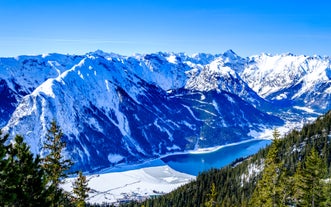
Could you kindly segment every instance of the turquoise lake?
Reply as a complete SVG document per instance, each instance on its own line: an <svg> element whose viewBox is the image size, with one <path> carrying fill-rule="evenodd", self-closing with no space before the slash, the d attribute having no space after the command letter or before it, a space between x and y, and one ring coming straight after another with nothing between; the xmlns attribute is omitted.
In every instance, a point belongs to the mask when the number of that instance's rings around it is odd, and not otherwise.
<svg viewBox="0 0 331 207"><path fill-rule="evenodd" d="M208 170L212 168L220 168L226 166L234 161L238 158L245 157L257 153L261 148L265 147L272 142L269 140L252 140L240 143L223 147L215 151L210 152L192 153L172 155L162 158L162 161L177 171L197 176L200 172Z"/></svg>

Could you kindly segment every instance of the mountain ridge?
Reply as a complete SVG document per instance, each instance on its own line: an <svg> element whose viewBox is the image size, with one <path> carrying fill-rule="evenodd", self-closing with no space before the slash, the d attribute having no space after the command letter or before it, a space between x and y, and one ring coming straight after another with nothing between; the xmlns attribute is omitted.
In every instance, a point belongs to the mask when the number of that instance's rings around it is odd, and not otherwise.
<svg viewBox="0 0 331 207"><path fill-rule="evenodd" d="M5 98L1 100L0 122L6 131L13 135L18 133L24 135L34 153L40 153L47 126L53 119L57 121L63 130L68 147L66 154L76 162L76 169L92 170L122 163L133 163L160 156L171 152L226 144L252 138L252 132L261 133L276 126L280 126L289 121L287 116L296 116L313 117L329 108L331 87L329 78L330 58L308 57L302 62L296 60L304 57L289 55L272 56L264 55L256 57L242 58L230 50L221 55L201 54L189 56L182 53L159 53L130 56L126 56L98 51L79 56L54 54L35 56L22 56L15 58L0 58L0 95ZM307 67L304 73L292 73L296 79L290 84L291 74L285 73L280 76L277 69L301 71L303 62ZM318 91L307 91L307 83L316 87ZM274 91L265 93L262 87L271 87ZM313 79L307 76L313 72L317 73ZM268 81L262 81L262 72L264 77L269 77ZM315 113L306 112L304 107ZM297 115L298 110L301 114Z"/></svg>

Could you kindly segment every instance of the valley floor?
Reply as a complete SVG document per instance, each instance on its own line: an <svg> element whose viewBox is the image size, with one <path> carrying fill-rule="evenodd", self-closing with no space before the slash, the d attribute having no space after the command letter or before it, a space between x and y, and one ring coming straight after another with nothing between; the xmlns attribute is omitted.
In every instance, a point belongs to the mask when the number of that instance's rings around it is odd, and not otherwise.
<svg viewBox="0 0 331 207"><path fill-rule="evenodd" d="M156 196L167 193L196 178L194 176L178 172L166 165L162 166L156 166L143 168L121 172L113 172L95 175L88 175L87 177L91 191L87 200L90 203L120 203L132 200L144 200L152 196ZM63 187L66 191L71 191L71 186L74 178L69 178L66 182Z"/></svg>

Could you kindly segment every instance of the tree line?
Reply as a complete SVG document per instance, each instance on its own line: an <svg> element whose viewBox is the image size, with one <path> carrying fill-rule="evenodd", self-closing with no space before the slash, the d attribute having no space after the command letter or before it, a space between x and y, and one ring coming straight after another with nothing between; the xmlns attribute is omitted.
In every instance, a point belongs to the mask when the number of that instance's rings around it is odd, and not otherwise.
<svg viewBox="0 0 331 207"><path fill-rule="evenodd" d="M165 195L153 199L149 199L141 203L135 202L124 205L129 207L146 206L144 207L173 206L189 207L192 206L200 207L211 206L223 206L260 207L305 206L315 207L320 206L331 206L331 147L330 143L331 139L331 111L319 117L316 121L310 124L306 124L301 130L293 130L281 138L278 131L274 129L273 138L273 142L267 147L261 150L256 154L244 159L238 159L233 163L221 169L213 169L199 174L196 180L181 187Z"/></svg>
<svg viewBox="0 0 331 207"><path fill-rule="evenodd" d="M9 139L9 135L0 133L0 206L27 207L43 206L47 207L72 206L82 207L86 205L85 201L88 196L88 187L86 178L81 171L77 173L77 177L73 183L73 192L65 192L61 187L61 185L67 177L72 163L69 159L65 159L62 154L62 151L65 147L65 143L62 139L63 134L60 128L55 121L52 121L46 135L45 141L43 144L43 149L46 154L42 157L32 154L28 145L24 142L24 138L17 134L11 142Z"/></svg>

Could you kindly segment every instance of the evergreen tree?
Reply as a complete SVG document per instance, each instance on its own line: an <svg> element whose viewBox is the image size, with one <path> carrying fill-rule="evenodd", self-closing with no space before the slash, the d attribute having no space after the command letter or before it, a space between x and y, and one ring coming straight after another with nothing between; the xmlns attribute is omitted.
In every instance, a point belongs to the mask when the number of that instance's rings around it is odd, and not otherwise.
<svg viewBox="0 0 331 207"><path fill-rule="evenodd" d="M30 151L30 149L24 141L22 136L16 136L15 138L14 151L15 149L17 154L16 157L16 167L18 164L17 171L14 173L20 175L18 180L19 184L15 190L18 196L16 200L16 206L39 206L47 204L46 200L45 198L48 192L45 188L45 183L43 179L44 172L41 166L41 161L38 155L34 158L33 154Z"/></svg>
<svg viewBox="0 0 331 207"><path fill-rule="evenodd" d="M6 147L6 154L7 164L1 170L1 174L4 176L2 181L3 185L1 191L1 203L5 206L15 206L20 207L31 206L47 206L46 197L47 191L45 187L43 177L44 173L41 167L40 160L38 156L34 157L29 148L27 144L23 142L23 136L15 136L14 143Z"/></svg>
<svg viewBox="0 0 331 207"><path fill-rule="evenodd" d="M287 206L292 204L293 202L294 185L295 181L292 175L291 177L285 167L282 167L278 187L279 199L278 206Z"/></svg>
<svg viewBox="0 0 331 207"><path fill-rule="evenodd" d="M258 182L256 187L254 191L250 202L250 206L256 206L254 207L263 206L281 206L283 201L282 191L281 184L281 175L283 168L283 164L280 159L278 154L279 142L280 144L279 136L279 132L276 130L273 131L274 140L269 149L264 165L264 169L262 173L262 178Z"/></svg>
<svg viewBox="0 0 331 207"><path fill-rule="evenodd" d="M85 202L88 197L88 193L90 190L90 188L88 186L88 182L86 178L81 171L80 172L79 170L77 179L74 181L73 186L73 192L75 197L74 200L76 206L79 207L85 207L86 203Z"/></svg>
<svg viewBox="0 0 331 207"><path fill-rule="evenodd" d="M7 194L6 191L7 186L6 181L8 179L8 175L7 171L8 167L8 159L6 158L7 154L7 148L5 145L5 143L8 139L8 135L3 136L1 130L0 131L0 206L4 206L5 205L4 202L6 199Z"/></svg>
<svg viewBox="0 0 331 207"><path fill-rule="evenodd" d="M280 133L276 127L273 131L272 135L273 135L274 140L279 140L280 136L281 136Z"/></svg>
<svg viewBox="0 0 331 207"><path fill-rule="evenodd" d="M293 200L294 203L299 203L299 201L304 195L304 191L302 187L302 182L304 174L302 164L303 163L299 161L297 167L296 171L293 177L294 181L294 185Z"/></svg>
<svg viewBox="0 0 331 207"><path fill-rule="evenodd" d="M310 152L309 156L305 160L303 169L298 169L298 175L297 175L300 179L297 180L297 185L300 192L298 198L298 203L304 206L309 206L313 207L322 205L323 199L322 187L323 185L322 180L326 174L326 166L322 158L318 154L317 150L314 147Z"/></svg>
<svg viewBox="0 0 331 207"><path fill-rule="evenodd" d="M210 193L208 195L209 199L206 203L205 201L205 207L211 207L220 206L217 203L217 193L215 185L215 183L212 183Z"/></svg>
<svg viewBox="0 0 331 207"><path fill-rule="evenodd" d="M322 204L322 206L327 207L331 207L331 178L330 178L326 180L323 187L323 196L325 199L325 200Z"/></svg>
<svg viewBox="0 0 331 207"><path fill-rule="evenodd" d="M62 138L63 134L62 131L55 121L52 121L50 127L46 136L46 140L44 143L43 148L48 154L44 157L43 162L43 167L45 170L47 184L51 193L48 197L49 201L51 202L51 206L58 206L66 197L64 193L60 187L59 187L67 176L67 172L70 168L72 164L70 160L64 158L62 154L62 150L64 149L66 145Z"/></svg>

